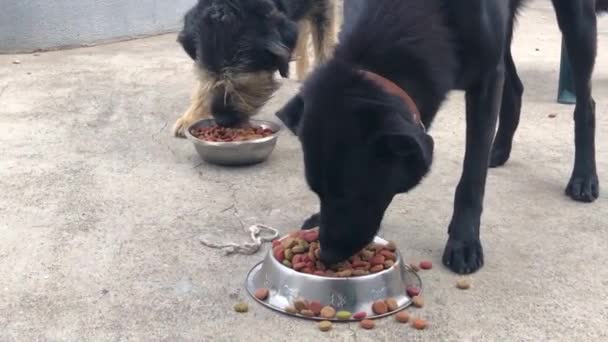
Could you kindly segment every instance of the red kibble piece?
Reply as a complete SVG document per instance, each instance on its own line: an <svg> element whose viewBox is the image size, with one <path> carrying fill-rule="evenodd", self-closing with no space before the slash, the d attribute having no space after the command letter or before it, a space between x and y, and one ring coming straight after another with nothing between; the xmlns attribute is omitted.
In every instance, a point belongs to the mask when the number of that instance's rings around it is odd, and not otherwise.
<svg viewBox="0 0 608 342"><path fill-rule="evenodd" d="M307 267L304 268L300 271L303 273L312 274L313 272L313 270Z"/></svg>
<svg viewBox="0 0 608 342"><path fill-rule="evenodd" d="M260 300L264 300L268 297L269 293L269 289L265 288L259 288L254 292L254 296L258 299Z"/></svg>
<svg viewBox="0 0 608 342"><path fill-rule="evenodd" d="M306 267L306 263L302 262L298 262L300 263L293 264L293 269L297 271L299 271L305 268Z"/></svg>
<svg viewBox="0 0 608 342"><path fill-rule="evenodd" d="M376 265L372 267L371 266L370 272L372 273L376 273L381 271L384 270L384 265L382 264L378 264L380 265Z"/></svg>
<svg viewBox="0 0 608 342"><path fill-rule="evenodd" d="M276 239L272 241L272 246L275 247L281 244L281 241L278 239Z"/></svg>
<svg viewBox="0 0 608 342"><path fill-rule="evenodd" d="M433 266L431 261L425 260L426 261L421 261L419 265L420 265L420 268L426 270L430 270L432 267Z"/></svg>
<svg viewBox="0 0 608 342"><path fill-rule="evenodd" d="M383 265L385 261L385 256L381 255L376 255L369 260L369 261L372 266L379 265Z"/></svg>
<svg viewBox="0 0 608 342"><path fill-rule="evenodd" d="M364 319L367 315L367 313L363 311L359 312L358 312L354 314L353 314L352 318L356 320L360 320Z"/></svg>
<svg viewBox="0 0 608 342"><path fill-rule="evenodd" d="M414 297L419 295L421 291L420 288L413 286L409 286L411 287L407 287L406 291L409 297Z"/></svg>
<svg viewBox="0 0 608 342"><path fill-rule="evenodd" d="M314 275L323 276L327 275L326 274L324 271L320 270L317 270L313 272Z"/></svg>
<svg viewBox="0 0 608 342"><path fill-rule="evenodd" d="M311 301L308 306L309 310L310 310L317 316L318 316L323 308L323 306L320 301Z"/></svg>
<svg viewBox="0 0 608 342"><path fill-rule="evenodd" d="M428 325L427 321L426 321L423 319L415 319L413 322L413 327L416 329L421 330L425 329Z"/></svg>

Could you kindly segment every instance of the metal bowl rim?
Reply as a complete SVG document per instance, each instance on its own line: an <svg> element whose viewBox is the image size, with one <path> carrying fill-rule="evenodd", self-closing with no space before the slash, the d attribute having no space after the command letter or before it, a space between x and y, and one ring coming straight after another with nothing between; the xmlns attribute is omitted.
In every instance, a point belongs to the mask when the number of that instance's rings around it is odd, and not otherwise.
<svg viewBox="0 0 608 342"><path fill-rule="evenodd" d="M254 264L247 273L244 284L247 292L253 300L272 310L287 316L294 317L306 320L320 321L327 320L331 321L332 323L336 322L341 323L358 322L362 320L350 318L346 320L342 320L334 318L330 319L319 317L308 317L300 315L292 314L286 312L282 309L269 304L265 301L258 299L248 286L248 281L254 272L259 272L264 261L264 259ZM380 315L376 315L369 319L378 319L390 316L406 309L414 303L410 298L409 302L405 305L396 310ZM422 280L419 274L415 271L405 262L402 266L415 277L420 285L421 295L422 293ZM348 278L336 278L339 279L350 279ZM329 279L333 279L328 277L327 277Z"/></svg>

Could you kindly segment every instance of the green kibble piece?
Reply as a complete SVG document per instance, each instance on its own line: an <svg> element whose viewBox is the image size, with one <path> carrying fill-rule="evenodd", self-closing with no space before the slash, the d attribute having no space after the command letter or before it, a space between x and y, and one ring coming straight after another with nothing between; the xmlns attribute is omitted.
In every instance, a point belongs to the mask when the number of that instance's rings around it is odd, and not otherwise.
<svg viewBox="0 0 608 342"><path fill-rule="evenodd" d="M351 318L352 314L350 312L346 311L342 310L344 311L338 311L336 315L336 317L340 320L347 320Z"/></svg>
<svg viewBox="0 0 608 342"><path fill-rule="evenodd" d="M295 314L297 313L297 309L293 306L292 305L288 306L284 308L285 312L286 312L290 314Z"/></svg>
<svg viewBox="0 0 608 342"><path fill-rule="evenodd" d="M300 254L305 252L305 248L300 245L299 245L297 246L296 246L292 248L292 252L295 254Z"/></svg>
<svg viewBox="0 0 608 342"><path fill-rule="evenodd" d="M286 260L282 260L284 261L282 262L284 266L291 268L293 267L292 264L289 260L285 259Z"/></svg>
<svg viewBox="0 0 608 342"><path fill-rule="evenodd" d="M299 242L299 246L300 246L305 249L303 250L308 250L309 246L309 243L308 242L304 240L300 240Z"/></svg>
<svg viewBox="0 0 608 342"><path fill-rule="evenodd" d="M234 305L234 309L235 311L240 313L244 313L248 312L248 304L244 302L240 302Z"/></svg>
<svg viewBox="0 0 608 342"><path fill-rule="evenodd" d="M286 249L284 252L285 259L291 261L293 257L294 254L292 250L290 249Z"/></svg>

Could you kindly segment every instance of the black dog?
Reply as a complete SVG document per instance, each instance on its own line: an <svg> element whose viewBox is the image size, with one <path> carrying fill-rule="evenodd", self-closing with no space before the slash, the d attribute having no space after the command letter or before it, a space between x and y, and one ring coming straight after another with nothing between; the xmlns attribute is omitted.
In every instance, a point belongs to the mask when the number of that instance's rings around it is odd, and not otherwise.
<svg viewBox="0 0 608 342"><path fill-rule="evenodd" d="M306 221L303 228L320 225L321 260L331 264L345 259L369 243L378 230L385 211L396 194L406 192L418 184L428 171L432 163L433 141L423 128L430 126L446 95L452 89L464 90L466 94L466 151L462 175L456 191L453 215L448 230L449 235L442 262L456 273L472 273L482 267L484 260L479 234L488 165L499 166L507 161L520 114L523 86L517 74L510 50L514 19L524 0L385 0L367 2L356 23L345 33L331 60L311 75L298 95L290 100L277 115L300 139L303 148L306 181L320 199L320 212ZM596 171L594 137L595 132L595 105L591 95L591 78L596 55L596 0L553 0L560 27L564 35L572 64L576 87L577 103L575 111L576 152L573 173L565 192L575 201L590 202L598 198L599 184ZM500 126L492 149L495 127L500 114ZM607 5L605 0L597 8Z"/></svg>
<svg viewBox="0 0 608 342"><path fill-rule="evenodd" d="M302 78L307 66L306 46L308 30L303 27L309 26L318 63L329 58L334 42L334 0L200 0L185 16L183 29L178 36L178 40L187 54L194 60L199 80L188 111L173 125L173 135L182 136L189 125L202 118L213 116L217 123L223 126L234 126L254 115L271 97L279 86L273 76L278 70L283 77L288 77L290 61L294 51L300 55L297 61L298 77Z"/></svg>

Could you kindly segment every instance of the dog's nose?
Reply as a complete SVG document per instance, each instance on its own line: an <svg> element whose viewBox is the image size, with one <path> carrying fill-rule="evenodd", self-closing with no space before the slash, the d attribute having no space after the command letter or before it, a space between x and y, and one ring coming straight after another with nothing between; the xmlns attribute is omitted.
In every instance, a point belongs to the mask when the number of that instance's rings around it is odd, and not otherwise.
<svg viewBox="0 0 608 342"><path fill-rule="evenodd" d="M238 117L230 115L215 115L214 118L215 122L220 126L225 127L232 127L236 126L239 122L240 121Z"/></svg>
<svg viewBox="0 0 608 342"><path fill-rule="evenodd" d="M320 258L322 262L326 265L332 265L345 260L349 257L345 257L337 253L335 253L330 250L325 249L321 248L320 254Z"/></svg>

